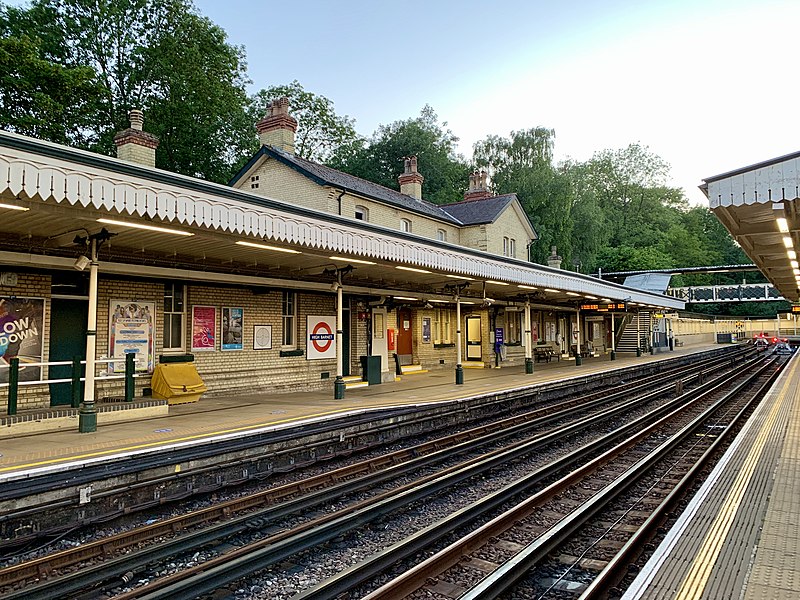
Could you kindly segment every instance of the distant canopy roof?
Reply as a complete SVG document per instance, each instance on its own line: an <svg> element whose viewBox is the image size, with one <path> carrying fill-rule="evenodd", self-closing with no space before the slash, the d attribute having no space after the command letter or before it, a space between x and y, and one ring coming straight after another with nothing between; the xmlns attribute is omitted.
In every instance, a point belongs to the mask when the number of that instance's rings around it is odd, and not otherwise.
<svg viewBox="0 0 800 600"><path fill-rule="evenodd" d="M671 274L655 273L646 273L644 274L634 275L626 277L623 286L630 287L654 293L664 294L670 284Z"/></svg>

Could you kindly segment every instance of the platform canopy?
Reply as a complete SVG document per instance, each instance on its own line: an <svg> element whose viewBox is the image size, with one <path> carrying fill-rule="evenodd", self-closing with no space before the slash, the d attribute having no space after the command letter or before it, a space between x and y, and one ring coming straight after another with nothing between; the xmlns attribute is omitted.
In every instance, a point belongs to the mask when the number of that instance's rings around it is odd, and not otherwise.
<svg viewBox="0 0 800 600"><path fill-rule="evenodd" d="M244 191L6 132L0 131L0 265L45 269L70 269L82 250L74 242L105 227L113 236L100 252L101 274L331 292L339 269L348 271L342 283L346 293L421 302L451 300L457 288L463 301L510 303L529 302L548 308L575 309L584 298L606 302L626 302L629 307L685 308L682 300L587 276L406 233L268 198Z"/></svg>
<svg viewBox="0 0 800 600"><path fill-rule="evenodd" d="M796 302L800 299L800 271L797 254L800 249L800 219L798 215L798 200L800 196L800 151L704 179L700 188L708 197L710 209L728 230L746 253L786 299Z"/></svg>

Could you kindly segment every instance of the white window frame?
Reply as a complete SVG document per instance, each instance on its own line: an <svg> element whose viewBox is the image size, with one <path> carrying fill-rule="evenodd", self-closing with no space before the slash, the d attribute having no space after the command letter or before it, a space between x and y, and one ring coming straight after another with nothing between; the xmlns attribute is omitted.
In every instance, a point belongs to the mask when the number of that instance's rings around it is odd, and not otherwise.
<svg viewBox="0 0 800 600"><path fill-rule="evenodd" d="M503 238L503 256L509 256L509 239L506 235Z"/></svg>
<svg viewBox="0 0 800 600"><path fill-rule="evenodd" d="M442 308L434 310L434 344L452 344L451 309Z"/></svg>
<svg viewBox="0 0 800 600"><path fill-rule="evenodd" d="M412 230L412 223L410 219L408 219L404 218L400 220L400 230L405 233L410 233Z"/></svg>
<svg viewBox="0 0 800 600"><path fill-rule="evenodd" d="M360 205L356 205L354 209L354 219L361 220L367 222L369 221L369 211L367 207Z"/></svg>
<svg viewBox="0 0 800 600"><path fill-rule="evenodd" d="M522 313L518 311L505 311L505 323L506 327L505 336L505 343L510 344L522 343Z"/></svg>
<svg viewBox="0 0 800 600"><path fill-rule="evenodd" d="M294 291L288 291L284 290L281 296L281 322L282 326L281 341L281 349L297 349L297 293Z"/></svg>
<svg viewBox="0 0 800 600"><path fill-rule="evenodd" d="M514 238L509 238L509 252L508 256L511 257L516 258L516 242Z"/></svg>
<svg viewBox="0 0 800 600"><path fill-rule="evenodd" d="M162 342L162 350L167 353L177 353L184 352L186 348L186 285L178 283L164 283L164 290L163 317ZM173 344L175 340L172 340L172 327L174 319L180 319L180 324L179 345L166 345L168 341ZM180 299L181 309L176 311L176 290L180 291ZM168 298L170 311L168 310Z"/></svg>
<svg viewBox="0 0 800 600"><path fill-rule="evenodd" d="M437 232L437 240L440 241L446 242L447 240L447 234L446 230L442 229L438 229Z"/></svg>

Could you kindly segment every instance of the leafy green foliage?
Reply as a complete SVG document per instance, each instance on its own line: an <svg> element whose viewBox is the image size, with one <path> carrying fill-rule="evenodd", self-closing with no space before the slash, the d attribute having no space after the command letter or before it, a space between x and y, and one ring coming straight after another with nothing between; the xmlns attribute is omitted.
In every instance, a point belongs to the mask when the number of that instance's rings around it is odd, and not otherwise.
<svg viewBox="0 0 800 600"><path fill-rule="evenodd" d="M51 132L43 137L57 141L67 140L81 147L107 154L115 154L113 134L129 126L127 114L131 108L141 108L145 113L145 129L161 138L161 148L156 154L157 167L222 182L227 181L235 169L256 149L256 140L246 109L249 101L243 88L247 82L242 49L229 45L224 31L197 13L189 0L35 0L28 9L5 9L2 14L4 29L20 39L38 40L36 47L39 60L49 64L55 71L72 75L78 84L75 94L91 100L79 104L68 98L61 104L81 113L72 125L81 131L81 136ZM20 61L20 81L34 80L45 65L32 62L30 48L27 61ZM88 90L87 73L94 73L97 90ZM47 83L48 94L58 100L58 87ZM12 121L4 109L0 118L5 122ZM24 133L24 123L11 126Z"/></svg>
<svg viewBox="0 0 800 600"><path fill-rule="evenodd" d="M306 91L300 83L296 80L289 84L273 86L261 90L252 98L250 112L251 118L254 123L265 115L271 102L282 97L288 98L291 115L298 120L298 127L295 138L295 153L302 158L323 163L331 158L334 151L343 147L351 147L359 141L354 126L355 120L347 116L336 115L332 101L325 97Z"/></svg>
<svg viewBox="0 0 800 600"><path fill-rule="evenodd" d="M370 139L341 146L328 162L329 166L393 189L399 189L397 178L404 170L404 157L414 155L418 157L419 170L425 179L423 186L423 199L439 204L455 202L461 199L466 190L470 169L463 157L457 154L455 149L458 138L446 127L447 123L439 123L437 115L430 106L425 106L418 117L380 126Z"/></svg>

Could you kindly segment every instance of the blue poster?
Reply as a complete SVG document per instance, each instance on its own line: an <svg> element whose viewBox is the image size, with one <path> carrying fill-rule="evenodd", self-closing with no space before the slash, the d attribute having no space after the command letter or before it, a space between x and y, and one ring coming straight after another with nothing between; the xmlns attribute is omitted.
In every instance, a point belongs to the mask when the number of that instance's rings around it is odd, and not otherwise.
<svg viewBox="0 0 800 600"><path fill-rule="evenodd" d="M234 350L243 350L243 308L238 307L222 307L222 341L221 348L223 351Z"/></svg>

